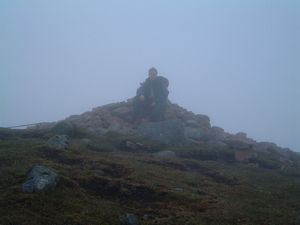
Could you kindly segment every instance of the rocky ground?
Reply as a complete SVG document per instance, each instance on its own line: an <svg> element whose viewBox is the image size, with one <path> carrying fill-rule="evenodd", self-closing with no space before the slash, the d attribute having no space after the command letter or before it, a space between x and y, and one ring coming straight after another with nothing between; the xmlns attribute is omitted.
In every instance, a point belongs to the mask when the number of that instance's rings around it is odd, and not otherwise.
<svg viewBox="0 0 300 225"><path fill-rule="evenodd" d="M0 225L31 225L40 224L47 225L74 224L78 225L157 224L167 225L184 224L196 225L207 224L219 225L290 224L300 224L300 155L288 149L282 148L272 143L256 142L243 133L233 134L226 133L222 128L211 127L208 116L194 114L174 104L169 104L166 121L155 123L145 121L137 122L133 121L130 101L99 107L81 115L70 117L57 123L43 124L30 129L22 130L0 129Z"/></svg>

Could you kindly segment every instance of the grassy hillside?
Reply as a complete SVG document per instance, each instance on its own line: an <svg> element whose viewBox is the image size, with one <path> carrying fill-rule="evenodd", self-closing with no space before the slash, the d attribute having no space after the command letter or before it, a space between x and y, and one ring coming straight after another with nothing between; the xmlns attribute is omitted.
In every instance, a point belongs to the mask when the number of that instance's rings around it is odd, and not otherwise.
<svg viewBox="0 0 300 225"><path fill-rule="evenodd" d="M236 224L245 225L264 224L277 225L300 224L300 174L299 157L294 153L294 165L287 168L272 169L264 167L259 162L247 163L239 163L232 160L230 149L220 149L216 150L203 147L171 147L147 140L137 140L147 147L132 150L122 146L123 141L130 138L109 133L105 136L97 137L87 135L80 137L72 138L69 150L58 150L47 148L44 143L53 134L42 131L37 132L1 130L0 141L0 225L61 225L65 224L90 225L120 224L120 216L126 213L134 213L138 218L141 225L159 224L164 225L179 224L199 225L204 224L216 225L225 224L232 225ZM27 171L34 165L44 165L53 169L60 175L60 180L56 188L44 192L34 193L23 193L21 188L26 176ZM177 157L159 157L154 153L161 150L171 150L177 153Z"/></svg>

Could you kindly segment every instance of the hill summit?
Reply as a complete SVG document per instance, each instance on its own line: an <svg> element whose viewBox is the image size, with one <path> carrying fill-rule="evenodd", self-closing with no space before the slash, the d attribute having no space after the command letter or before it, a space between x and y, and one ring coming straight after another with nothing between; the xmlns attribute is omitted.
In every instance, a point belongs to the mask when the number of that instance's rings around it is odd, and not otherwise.
<svg viewBox="0 0 300 225"><path fill-rule="evenodd" d="M71 130L75 127L83 129L96 135L103 135L109 132L114 132L123 135L140 136L161 142L167 145L176 146L196 146L206 147L216 150L221 149L230 149L234 154L235 160L242 161L250 161L258 157L258 153L266 156L270 154L274 155L276 152L276 161L282 163L282 166L291 164L289 157L291 150L287 148L282 148L271 142L258 142L248 137L246 133L242 132L231 134L224 131L222 127L211 126L210 119L207 115L196 114L180 106L169 101L167 107L165 120L160 122L153 122L145 120L138 121L134 121L133 110L133 99L128 99L127 101L109 104L95 108L80 115L73 115L61 121L54 123L42 123L34 127L34 129L42 129L47 128L53 129L62 134L68 134L67 130Z"/></svg>

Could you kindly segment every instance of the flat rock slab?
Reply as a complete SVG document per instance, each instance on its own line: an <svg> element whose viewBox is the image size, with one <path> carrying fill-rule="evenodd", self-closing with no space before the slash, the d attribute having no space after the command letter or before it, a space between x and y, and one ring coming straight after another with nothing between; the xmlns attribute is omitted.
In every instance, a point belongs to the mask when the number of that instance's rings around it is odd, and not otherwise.
<svg viewBox="0 0 300 225"><path fill-rule="evenodd" d="M45 167L46 166L36 165L38 166L34 166L27 174L27 177L25 182L23 183L22 188L23 192L29 192L27 193L37 192L49 189L54 187L58 184L59 175L49 168Z"/></svg>

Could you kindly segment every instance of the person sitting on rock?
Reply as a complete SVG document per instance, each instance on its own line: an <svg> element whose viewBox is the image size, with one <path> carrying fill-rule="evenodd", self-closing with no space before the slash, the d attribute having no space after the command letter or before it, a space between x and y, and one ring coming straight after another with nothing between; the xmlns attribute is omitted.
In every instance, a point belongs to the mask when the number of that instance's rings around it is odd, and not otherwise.
<svg viewBox="0 0 300 225"><path fill-rule="evenodd" d="M162 76L158 76L157 68L151 67L148 72L148 77L141 85L138 89L136 95L134 103L134 108L136 119L146 119L154 122L157 121L161 121L165 119L165 114L168 98L169 90L168 92L169 80Z"/></svg>

